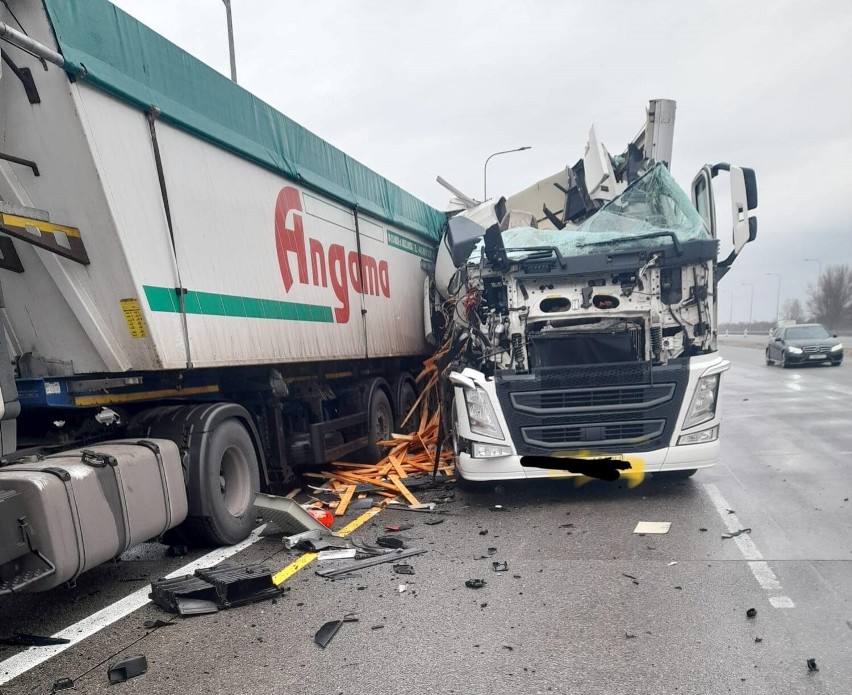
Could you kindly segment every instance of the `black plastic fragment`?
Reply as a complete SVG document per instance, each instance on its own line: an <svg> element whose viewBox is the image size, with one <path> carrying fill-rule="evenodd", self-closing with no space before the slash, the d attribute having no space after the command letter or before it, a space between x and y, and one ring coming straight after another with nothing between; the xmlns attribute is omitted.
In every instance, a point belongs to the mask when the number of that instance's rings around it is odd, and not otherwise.
<svg viewBox="0 0 852 695"><path fill-rule="evenodd" d="M411 575L415 575L414 569L411 565L407 564L397 564L393 565L393 571L398 574Z"/></svg>
<svg viewBox="0 0 852 695"><path fill-rule="evenodd" d="M219 608L217 604L213 601L207 600L182 597L177 597L175 601L178 614L184 616L210 614L218 612Z"/></svg>
<svg viewBox="0 0 852 695"><path fill-rule="evenodd" d="M732 538L740 535L744 533L751 533L751 528L744 528L721 535L723 539Z"/></svg>
<svg viewBox="0 0 852 695"><path fill-rule="evenodd" d="M143 674L147 672L148 666L146 657L140 654L120 660L111 666L108 671L108 676L110 683L120 683Z"/></svg>
<svg viewBox="0 0 852 695"><path fill-rule="evenodd" d="M756 642L754 643L759 643L763 641L764 640L760 637L755 637L754 641Z"/></svg>
<svg viewBox="0 0 852 695"><path fill-rule="evenodd" d="M0 644L12 646L49 646L67 644L71 643L69 639L52 637L27 633L15 633L12 637L0 639Z"/></svg>
<svg viewBox="0 0 852 695"><path fill-rule="evenodd" d="M746 614L747 618L754 618L757 614L757 610L754 608L751 608L747 609Z"/></svg>
<svg viewBox="0 0 852 695"><path fill-rule="evenodd" d="M480 536L484 536L488 535L488 531L489 530L485 529L478 532Z"/></svg>
<svg viewBox="0 0 852 695"><path fill-rule="evenodd" d="M503 572L508 571L508 562L502 562L496 561L492 563L493 569L496 572Z"/></svg>
<svg viewBox="0 0 852 695"><path fill-rule="evenodd" d="M152 590L149 596L155 604L169 612L178 613L178 598L215 602L217 598L216 589L209 583L192 575L183 575L169 579L162 579L151 583Z"/></svg>
<svg viewBox="0 0 852 695"><path fill-rule="evenodd" d="M333 620L325 623L315 634L314 641L323 648L327 646L343 624L343 620Z"/></svg>
<svg viewBox="0 0 852 695"><path fill-rule="evenodd" d="M52 689L53 693L59 692L63 690L73 689L75 686L74 681L70 678L61 678L54 682Z"/></svg>
<svg viewBox="0 0 852 695"><path fill-rule="evenodd" d="M405 544L403 539L393 536L379 536L376 541L377 545L381 547L393 549L398 549L403 548Z"/></svg>
<svg viewBox="0 0 852 695"><path fill-rule="evenodd" d="M443 523L444 523L445 519L441 518L438 519L436 519L424 521L425 526L426 525L437 525Z"/></svg>
<svg viewBox="0 0 852 695"><path fill-rule="evenodd" d="M382 629L386 626L383 624L379 624L371 626L371 630L377 630Z"/></svg>
<svg viewBox="0 0 852 695"><path fill-rule="evenodd" d="M469 579L465 581L465 586L469 588L476 589L482 588L486 585L486 581L482 579L474 578L476 579Z"/></svg>
<svg viewBox="0 0 852 695"><path fill-rule="evenodd" d="M218 595L217 603L224 608L254 602L279 595L281 591L274 584L272 580L273 571L261 564L248 565L243 567L233 567L224 563L213 568L200 569L196 571L196 575L214 586Z"/></svg>
<svg viewBox="0 0 852 695"><path fill-rule="evenodd" d="M815 672L819 670L819 669L814 658L808 658L806 661L807 667L809 672Z"/></svg>
<svg viewBox="0 0 852 695"><path fill-rule="evenodd" d="M147 620L143 622L143 627L147 629L152 629L170 626L175 624L172 622L165 621L157 619L155 620Z"/></svg>

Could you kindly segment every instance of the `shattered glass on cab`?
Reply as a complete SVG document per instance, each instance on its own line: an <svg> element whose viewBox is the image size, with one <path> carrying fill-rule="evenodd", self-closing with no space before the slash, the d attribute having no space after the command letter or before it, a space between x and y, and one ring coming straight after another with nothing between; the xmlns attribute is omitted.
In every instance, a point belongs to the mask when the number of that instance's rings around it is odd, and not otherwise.
<svg viewBox="0 0 852 695"><path fill-rule="evenodd" d="M657 164L622 193L574 230L543 230L527 227L509 229L501 235L510 259L519 260L527 255L527 250L555 247L564 256L575 256L605 252L614 248L659 248L661 244L672 243L669 234L673 234L679 242L710 239L710 235L703 221L686 194L678 185L663 164ZM479 262L482 246L482 241L470 256L470 262Z"/></svg>

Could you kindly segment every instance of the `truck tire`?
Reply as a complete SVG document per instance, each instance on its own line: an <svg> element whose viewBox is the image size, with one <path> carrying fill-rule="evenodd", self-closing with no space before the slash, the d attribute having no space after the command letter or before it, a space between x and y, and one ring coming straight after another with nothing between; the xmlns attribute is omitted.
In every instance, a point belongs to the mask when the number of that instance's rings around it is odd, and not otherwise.
<svg viewBox="0 0 852 695"><path fill-rule="evenodd" d="M398 391L396 420L395 421L395 431L405 434L413 432L417 429L416 417L413 415L403 427L402 422L408 414L417 399L417 393L414 385L412 381L408 379L404 379L399 385Z"/></svg>
<svg viewBox="0 0 852 695"><path fill-rule="evenodd" d="M374 462L380 460L385 454L385 447L379 446L377 442L389 439L392 433L394 421L392 408L386 392L381 388L375 388L371 394L368 409L368 430L369 444L360 452L367 461Z"/></svg>
<svg viewBox="0 0 852 695"><path fill-rule="evenodd" d="M255 520L254 499L259 489L259 470L256 452L250 434L236 418L229 418L219 423L209 435L204 457L196 463L200 468L197 475L191 477L192 484L187 489L190 507L201 511L201 515L187 519L185 531L197 542L219 545L233 545L245 539L252 530Z"/></svg>

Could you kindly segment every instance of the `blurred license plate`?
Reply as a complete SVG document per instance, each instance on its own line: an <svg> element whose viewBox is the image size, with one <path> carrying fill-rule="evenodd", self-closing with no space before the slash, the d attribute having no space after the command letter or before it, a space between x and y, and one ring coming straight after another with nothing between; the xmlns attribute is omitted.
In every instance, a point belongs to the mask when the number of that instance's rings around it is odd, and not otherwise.
<svg viewBox="0 0 852 695"><path fill-rule="evenodd" d="M810 354L809 359L813 360L817 360L824 359L824 355L818 354L814 354L816 355L811 355Z"/></svg>

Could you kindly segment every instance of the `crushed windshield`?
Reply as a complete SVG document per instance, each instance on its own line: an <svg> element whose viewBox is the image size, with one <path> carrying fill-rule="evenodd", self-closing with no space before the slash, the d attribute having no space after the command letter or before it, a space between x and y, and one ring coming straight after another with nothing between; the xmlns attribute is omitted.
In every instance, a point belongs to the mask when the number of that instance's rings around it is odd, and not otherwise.
<svg viewBox="0 0 852 695"><path fill-rule="evenodd" d="M821 325L803 326L788 328L786 332L786 340L817 339L831 338L831 334Z"/></svg>
<svg viewBox="0 0 852 695"><path fill-rule="evenodd" d="M686 194L677 184L664 165L658 164L575 230L548 230L525 227L512 228L501 234L510 259L519 260L539 250L556 248L564 257L600 253L602 249L626 242L641 248L657 247L673 236L679 242L709 239L709 234L703 221ZM482 242L472 253L470 261L477 262L481 254Z"/></svg>

